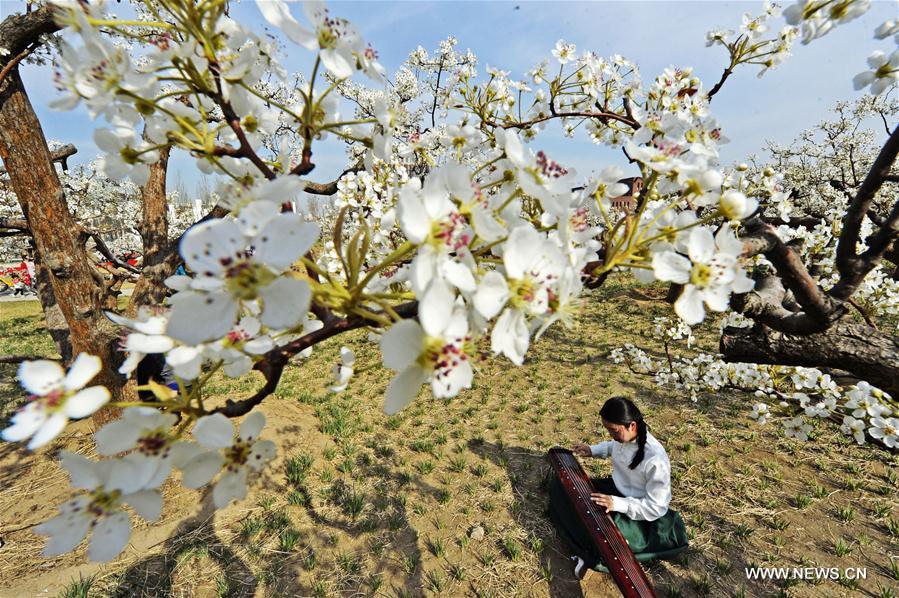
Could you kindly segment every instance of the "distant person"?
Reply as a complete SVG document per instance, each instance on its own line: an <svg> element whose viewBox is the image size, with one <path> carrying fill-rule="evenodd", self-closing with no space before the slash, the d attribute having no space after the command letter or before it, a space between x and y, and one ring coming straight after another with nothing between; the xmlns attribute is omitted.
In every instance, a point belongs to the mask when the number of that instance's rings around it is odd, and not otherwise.
<svg viewBox="0 0 899 598"><path fill-rule="evenodd" d="M24 269L27 275L26 285L33 286L35 279L35 266L33 261L26 254L22 254L21 257L22 261L19 267Z"/></svg>
<svg viewBox="0 0 899 598"><path fill-rule="evenodd" d="M12 296L22 295L22 296L26 295L27 288L25 283L21 275L14 275L13 291Z"/></svg>

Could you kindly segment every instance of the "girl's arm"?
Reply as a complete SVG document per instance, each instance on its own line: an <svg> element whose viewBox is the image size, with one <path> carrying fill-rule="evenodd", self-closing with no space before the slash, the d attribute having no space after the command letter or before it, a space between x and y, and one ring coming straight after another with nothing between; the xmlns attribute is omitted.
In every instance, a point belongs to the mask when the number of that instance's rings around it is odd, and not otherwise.
<svg viewBox="0 0 899 598"><path fill-rule="evenodd" d="M670 464L664 459L653 459L647 466L647 477L646 496L642 498L612 496L612 510L623 513L634 520L643 520L652 521L658 519L666 513L671 499L670 476Z"/></svg>
<svg viewBox="0 0 899 598"><path fill-rule="evenodd" d="M595 445L591 445L590 448L592 456L595 457L607 458L611 455L611 451L613 443L613 441L605 441Z"/></svg>

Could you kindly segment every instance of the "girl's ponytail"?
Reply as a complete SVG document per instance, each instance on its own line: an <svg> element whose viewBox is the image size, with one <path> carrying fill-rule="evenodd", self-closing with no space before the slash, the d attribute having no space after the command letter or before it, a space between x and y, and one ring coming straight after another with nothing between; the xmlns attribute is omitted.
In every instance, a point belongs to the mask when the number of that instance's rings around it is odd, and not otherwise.
<svg viewBox="0 0 899 598"><path fill-rule="evenodd" d="M636 453L628 467L633 470L641 463L644 458L648 427L641 416L637 421L637 439L638 448Z"/></svg>

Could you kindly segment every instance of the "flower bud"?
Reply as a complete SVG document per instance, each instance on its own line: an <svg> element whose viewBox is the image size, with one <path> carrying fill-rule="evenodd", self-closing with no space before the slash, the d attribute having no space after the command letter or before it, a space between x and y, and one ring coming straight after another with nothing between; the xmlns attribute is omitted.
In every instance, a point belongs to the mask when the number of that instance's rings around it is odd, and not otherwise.
<svg viewBox="0 0 899 598"><path fill-rule="evenodd" d="M720 199L719 208L722 215L729 220L740 220L747 217L754 212L758 204L756 200L747 198L744 194L738 191L731 189L723 193Z"/></svg>

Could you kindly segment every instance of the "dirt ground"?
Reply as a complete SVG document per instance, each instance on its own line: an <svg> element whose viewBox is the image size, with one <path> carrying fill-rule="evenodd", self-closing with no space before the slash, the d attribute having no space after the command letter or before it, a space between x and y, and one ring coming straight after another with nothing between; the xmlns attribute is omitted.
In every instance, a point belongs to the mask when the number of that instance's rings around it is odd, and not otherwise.
<svg viewBox="0 0 899 598"><path fill-rule="evenodd" d="M597 417L602 400L619 393L633 397L644 410L652 432L666 447L673 465L673 508L682 513L692 537L690 549L675 561L649 564L647 571L660 596L899 596L899 521L897 456L873 447L858 447L825 425L815 431L816 441L805 443L785 438L776 423L761 427L748 417L753 396L725 392L692 401L608 361L609 351L629 341L660 355L661 345L649 335L653 316L670 314L658 288L634 292L614 280L587 299L578 329L551 328L534 346L523 368L492 358L478 361L474 387L447 403L423 396L398 416L387 418L380 409L389 376L379 365L378 349L360 333L321 345L312 357L289 367L279 392L261 405L269 422L263 435L278 444L278 458L252 484L248 499L215 512L209 494L166 485L164 514L158 524L137 523L129 548L111 564L87 564L85 546L53 560L39 557L44 541L29 528L51 517L69 492L53 455L62 448L92 455L91 421L72 426L48 448L33 454L11 443L0 447L0 597L43 596L555 596L615 596L618 592L607 575L597 573L581 584L574 580L567 550L558 540L546 516L545 453L550 446L604 440ZM749 581L745 569L751 566L864 568L866 580ZM341 345L351 346L357 354L356 375L346 392L334 396L325 390ZM259 381L215 379L211 389L218 400L248 395ZM5 415L22 397L10 382L15 368L0 365L0 408ZM18 313L15 334L41 335L36 314ZM700 334L700 347L714 351L713 322ZM608 474L608 463L594 459L585 464L593 474ZM476 525L485 529L483 540L469 537ZM47 346L31 339L28 350Z"/></svg>

